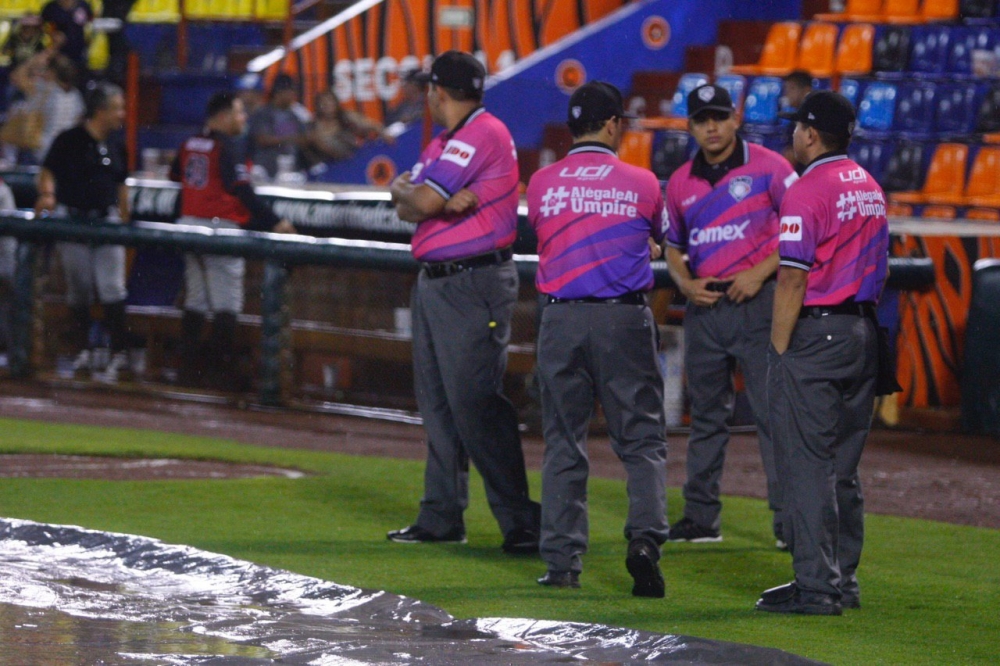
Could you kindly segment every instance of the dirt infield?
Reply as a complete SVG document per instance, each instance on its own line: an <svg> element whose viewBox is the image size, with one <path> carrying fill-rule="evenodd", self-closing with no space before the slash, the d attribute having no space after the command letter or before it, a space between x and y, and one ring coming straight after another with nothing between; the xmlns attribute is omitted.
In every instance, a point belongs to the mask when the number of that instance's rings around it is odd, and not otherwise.
<svg viewBox="0 0 1000 666"><path fill-rule="evenodd" d="M66 388L38 383L0 381L0 417L36 419L51 422L104 425L227 438L251 445L298 448L374 456L422 459L425 452L422 429L418 426L371 419L289 411L255 411L223 405L161 398L145 394ZM1000 528L1000 441L985 437L877 430L872 433L860 467L868 512L930 519L967 525ZM722 486L723 494L763 498L765 485L755 434L738 434L730 442ZM601 477L624 479L622 468L604 437L593 437L589 443L592 473ZM686 436L679 434L669 436L668 482L672 487L683 484ZM93 478L141 478L157 465L99 465L93 461L88 468ZM51 476L59 457L33 456L22 462L17 475ZM203 470L210 479L229 473L267 474L288 472L270 469L242 470L224 463L214 463L212 468ZM530 468L539 469L544 445L539 437L525 437L525 454ZM193 461L170 465L179 478L190 478L199 473Z"/></svg>

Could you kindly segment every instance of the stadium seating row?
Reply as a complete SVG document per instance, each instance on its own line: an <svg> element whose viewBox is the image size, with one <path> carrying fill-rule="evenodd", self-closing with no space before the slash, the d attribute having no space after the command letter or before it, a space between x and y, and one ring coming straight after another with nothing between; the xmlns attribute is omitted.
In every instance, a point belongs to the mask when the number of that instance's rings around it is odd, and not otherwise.
<svg viewBox="0 0 1000 666"><path fill-rule="evenodd" d="M732 73L750 76L782 76L796 69L804 70L819 78L866 75L873 72L880 76L892 77L910 71L925 77L963 76L984 75L995 72L1000 55L1000 29L996 24L980 25L951 25L933 24L913 26L879 25L868 23L854 23L842 28L831 22L812 22L805 25L795 22L775 23L771 28L758 64L732 67Z"/></svg>
<svg viewBox="0 0 1000 666"><path fill-rule="evenodd" d="M284 20L288 13L290 0L185 0L184 4L186 17L194 19L253 20ZM138 0L128 17L131 22L153 23L166 23L177 22L180 17L180 0ZM5 0L0 6L0 17L16 19L27 13L39 13L42 7L49 0ZM100 2L91 2L98 14Z"/></svg>

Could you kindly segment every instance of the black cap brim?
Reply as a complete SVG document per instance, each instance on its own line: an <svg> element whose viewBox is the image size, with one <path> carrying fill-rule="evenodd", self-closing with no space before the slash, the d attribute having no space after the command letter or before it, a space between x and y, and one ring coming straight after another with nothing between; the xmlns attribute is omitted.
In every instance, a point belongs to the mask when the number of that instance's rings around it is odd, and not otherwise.
<svg viewBox="0 0 1000 666"><path fill-rule="evenodd" d="M782 112L777 114L780 119L792 121L798 121L802 120L797 110L794 112Z"/></svg>
<svg viewBox="0 0 1000 666"><path fill-rule="evenodd" d="M429 83L431 79L431 74L427 72L420 71L413 74L410 80L411 80L417 83L425 85Z"/></svg>
<svg viewBox="0 0 1000 666"><path fill-rule="evenodd" d="M735 109L730 106L718 105L709 105L698 108L696 112L687 116L690 120L707 111L716 111L729 114L735 113Z"/></svg>

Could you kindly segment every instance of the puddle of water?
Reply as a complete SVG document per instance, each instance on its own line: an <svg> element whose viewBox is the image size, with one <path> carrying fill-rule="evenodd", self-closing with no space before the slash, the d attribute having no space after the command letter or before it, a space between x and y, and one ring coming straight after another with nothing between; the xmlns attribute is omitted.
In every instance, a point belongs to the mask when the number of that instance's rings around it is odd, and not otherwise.
<svg viewBox="0 0 1000 666"><path fill-rule="evenodd" d="M442 610L416 600L379 591L368 591L265 567L184 546L169 545L152 539L0 518L0 666L31 663L69 665L165 664L170 665L300 664L327 666L436 664L442 666L552 664L591 661L607 664L641 662L773 664L795 666L815 663L777 650L595 625L523 619L497 618L457 621Z"/></svg>

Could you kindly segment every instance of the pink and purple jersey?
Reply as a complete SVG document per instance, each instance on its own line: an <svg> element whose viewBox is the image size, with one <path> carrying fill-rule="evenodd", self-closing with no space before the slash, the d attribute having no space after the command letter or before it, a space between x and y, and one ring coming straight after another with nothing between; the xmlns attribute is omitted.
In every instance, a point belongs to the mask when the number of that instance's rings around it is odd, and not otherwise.
<svg viewBox="0 0 1000 666"><path fill-rule="evenodd" d="M815 161L791 188L781 208L781 228L779 250L782 265L808 271L807 288L803 304L807 306L833 306L849 300L877 303L887 276L889 239L884 193L871 175L845 155L836 155Z"/></svg>
<svg viewBox="0 0 1000 666"><path fill-rule="evenodd" d="M557 297L571 299L588 297L611 298L635 291L649 291L653 283L648 241L650 237L662 242L666 222L660 185L652 172L619 161L613 150L602 144L589 142L575 146L564 159L535 173L527 189L528 219L538 236L539 265L536 280L538 292Z"/></svg>
<svg viewBox="0 0 1000 666"><path fill-rule="evenodd" d="M412 253L417 260L433 262L458 260L509 247L516 238L519 177L516 152L511 135L503 123L480 107L470 115L456 130L438 135L424 150L412 171L412 183L426 185L446 199L463 189L470 189L479 198L479 204L471 213L455 216L443 214L419 223L411 242Z"/></svg>
<svg viewBox="0 0 1000 666"><path fill-rule="evenodd" d="M666 244L687 253L691 272L696 277L712 277L724 279L756 265L775 251L778 245L778 213L786 190L798 178L790 165L781 155L757 145L741 141L744 152L743 164L729 171L714 187L706 180L692 173L692 161L685 163L670 177L666 191L666 204L669 220Z"/></svg>

